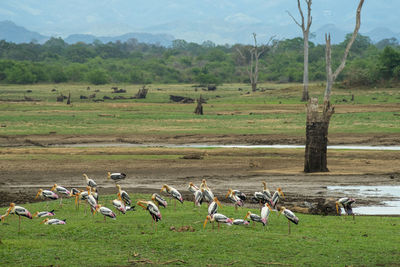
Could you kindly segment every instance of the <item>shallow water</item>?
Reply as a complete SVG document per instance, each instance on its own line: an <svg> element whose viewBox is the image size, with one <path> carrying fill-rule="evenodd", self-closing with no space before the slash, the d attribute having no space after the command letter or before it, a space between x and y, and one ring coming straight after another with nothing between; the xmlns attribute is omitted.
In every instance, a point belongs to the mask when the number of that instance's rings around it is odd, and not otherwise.
<svg viewBox="0 0 400 267"><path fill-rule="evenodd" d="M83 143L81 144L71 144L57 145L53 145L53 147L154 147L177 148L275 148L279 149L298 148L304 148L304 145L254 145L234 144L230 145L208 144L183 144L179 145L175 144L142 144L120 143ZM328 146L328 150L329 149L368 150L389 150L400 151L400 146L366 146L344 145L336 145L334 146Z"/></svg>
<svg viewBox="0 0 400 267"><path fill-rule="evenodd" d="M338 191L343 193L343 197L351 197L356 198L356 202L353 206L353 210L355 214L366 215L400 215L400 186L328 186L327 189L329 190ZM382 198L381 206L357 206L357 198Z"/></svg>

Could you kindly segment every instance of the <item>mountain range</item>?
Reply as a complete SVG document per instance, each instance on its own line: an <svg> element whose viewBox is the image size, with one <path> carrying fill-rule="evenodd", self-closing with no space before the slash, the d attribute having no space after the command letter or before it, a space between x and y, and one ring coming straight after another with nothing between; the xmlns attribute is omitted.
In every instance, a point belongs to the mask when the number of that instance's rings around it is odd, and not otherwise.
<svg viewBox="0 0 400 267"><path fill-rule="evenodd" d="M98 36L91 34L72 34L63 39L66 43L73 44L79 42L92 43L96 40L106 43L119 41L123 42L133 38L137 39L140 42L165 46L169 47L176 38L170 33L170 29L174 29L174 32L179 32L180 39L189 40L198 39L200 44L201 41L212 40L217 36L221 43L234 44L233 40L240 40L244 43L250 43L252 40L248 32L256 32L259 40L266 40L270 38L264 33L273 30L260 23L252 23L251 26L247 25L233 25L227 21L225 24L208 24L208 30L204 34L201 30L205 25L201 22L187 24L177 21L148 27L143 29L146 32L134 32L113 36ZM0 21L0 40L17 43L28 43L34 40L41 44L45 42L52 36L47 36L34 31L31 31L10 21ZM332 43L338 43L344 40L345 36L349 32L336 26L335 24L326 24L313 32L314 37L310 40L316 43L323 43L324 39L325 33L330 33L332 38ZM400 41L400 33L396 33L385 27L378 27L366 32L360 33L370 37L373 42L377 42L383 39L395 37ZM297 37L297 36L290 33L291 24L286 26L281 26L280 35L275 37L280 39ZM153 33L151 32L165 32L163 33ZM250 26L253 31L249 31Z"/></svg>

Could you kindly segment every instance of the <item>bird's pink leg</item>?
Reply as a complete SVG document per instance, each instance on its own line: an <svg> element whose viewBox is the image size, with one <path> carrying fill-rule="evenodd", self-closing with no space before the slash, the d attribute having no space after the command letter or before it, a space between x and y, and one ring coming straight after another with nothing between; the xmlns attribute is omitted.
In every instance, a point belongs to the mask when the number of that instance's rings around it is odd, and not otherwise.
<svg viewBox="0 0 400 267"><path fill-rule="evenodd" d="M288 233L290 236L291 233L291 229L290 222L288 219Z"/></svg>

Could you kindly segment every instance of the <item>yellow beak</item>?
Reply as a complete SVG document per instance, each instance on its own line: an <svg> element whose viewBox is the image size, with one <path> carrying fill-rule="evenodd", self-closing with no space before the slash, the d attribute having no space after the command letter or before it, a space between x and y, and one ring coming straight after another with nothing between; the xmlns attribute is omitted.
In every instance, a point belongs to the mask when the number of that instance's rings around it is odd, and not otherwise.
<svg viewBox="0 0 400 267"><path fill-rule="evenodd" d="M108 179L111 179L111 174L112 173L108 172Z"/></svg>
<svg viewBox="0 0 400 267"><path fill-rule="evenodd" d="M337 201L336 203L336 209L338 215L339 213L339 205Z"/></svg>
<svg viewBox="0 0 400 267"><path fill-rule="evenodd" d="M205 222L204 220L203 229L205 228L207 223L209 219L209 216L207 216Z"/></svg>
<svg viewBox="0 0 400 267"><path fill-rule="evenodd" d="M37 199L40 195L41 191L39 191L36 196L35 199Z"/></svg>

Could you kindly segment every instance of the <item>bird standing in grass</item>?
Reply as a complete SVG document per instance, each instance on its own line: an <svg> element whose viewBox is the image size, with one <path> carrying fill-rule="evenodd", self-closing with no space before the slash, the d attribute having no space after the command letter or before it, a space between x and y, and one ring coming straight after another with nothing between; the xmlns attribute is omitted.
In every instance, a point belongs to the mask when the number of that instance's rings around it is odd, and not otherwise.
<svg viewBox="0 0 400 267"><path fill-rule="evenodd" d="M49 190L47 190L39 189L39 190L35 198L36 200L39 196L43 199L47 199L46 204L47 210L48 208L48 200L54 200L58 199L58 195L53 192Z"/></svg>
<svg viewBox="0 0 400 267"><path fill-rule="evenodd" d="M123 200L125 204L130 206L132 202L130 197L128 193L126 191L122 190L120 185L118 184L116 184L116 186L118 189L118 195L117 193L118 198Z"/></svg>
<svg viewBox="0 0 400 267"><path fill-rule="evenodd" d="M224 215L219 213L214 213L216 214L208 215L207 216L203 225L203 228L205 228L208 221L210 222L214 222L214 221L218 223L218 231L220 227L220 223L223 223L229 225L229 226L232 225L233 221L232 219ZM214 229L214 224L213 227Z"/></svg>
<svg viewBox="0 0 400 267"><path fill-rule="evenodd" d="M149 201L141 200L137 202L137 205L141 206L143 209L148 210L148 211L152 218L152 226L155 222L155 231L157 231L157 222L161 220L162 218L162 216L157 206L151 201Z"/></svg>
<svg viewBox="0 0 400 267"><path fill-rule="evenodd" d="M270 200L272 197L272 196L269 189L267 188L267 184L264 180L262 183L263 185L263 189L262 193L264 193Z"/></svg>
<svg viewBox="0 0 400 267"><path fill-rule="evenodd" d="M62 207L62 195L66 195L68 197L71 193L70 191L65 188L61 186L59 186L56 184L54 184L52 188L49 190L53 191L55 190L60 196L60 207Z"/></svg>
<svg viewBox="0 0 400 267"><path fill-rule="evenodd" d="M284 193L283 192L281 188L279 187L278 187L271 199L270 201L271 205L272 208L275 209L277 204L280 199L281 198L285 199Z"/></svg>
<svg viewBox="0 0 400 267"><path fill-rule="evenodd" d="M213 201L214 197L214 195L210 188L208 186L205 179L203 179L201 185L200 184L200 189L203 194L203 198L209 203L211 203Z"/></svg>
<svg viewBox="0 0 400 267"><path fill-rule="evenodd" d="M97 183L92 179L91 179L85 174L82 175L85 177L87 186L89 186L93 188L93 187L97 187Z"/></svg>
<svg viewBox="0 0 400 267"><path fill-rule="evenodd" d="M196 192L195 190L194 197L194 205L201 206L201 205L203 201L203 194L201 190L197 190Z"/></svg>
<svg viewBox="0 0 400 267"><path fill-rule="evenodd" d="M228 192L225 197L229 199L233 204L234 202L235 208L236 211L237 209L238 206L241 207L243 206L243 201L237 196L236 195L235 191L231 190L233 189L228 189Z"/></svg>
<svg viewBox="0 0 400 267"><path fill-rule="evenodd" d="M183 203L183 199L181 193L176 189L172 187L167 185L168 184L164 184L161 189L160 192L166 191L171 197L175 199L174 206L175 209L176 207L176 200L177 200L182 203Z"/></svg>
<svg viewBox="0 0 400 267"><path fill-rule="evenodd" d="M291 231L290 226L290 222L291 222L297 225L299 223L299 219L293 212L289 210L284 207L281 207L280 211L278 215L283 214L288 220L288 232L290 235Z"/></svg>
<svg viewBox="0 0 400 267"><path fill-rule="evenodd" d="M189 193L190 191L193 195L193 202L195 206L197 205L196 202L196 193L200 191L201 194L200 188L199 190L199 187L198 187L191 182L190 182L188 187ZM203 197L202 195L201 197ZM200 204L201 206L201 203Z"/></svg>
<svg viewBox="0 0 400 267"><path fill-rule="evenodd" d="M21 217L21 216L26 217L30 219L32 219L32 216L30 212L25 208L20 206L16 206L15 203L10 203L10 205L5 215L2 215L2 221L4 221L4 218L10 214L14 214L18 215L19 219L18 232L20 231Z"/></svg>
<svg viewBox="0 0 400 267"><path fill-rule="evenodd" d="M108 175L108 179L111 179L116 182L122 180L126 178L126 174L124 173L113 173L109 172L107 173Z"/></svg>
<svg viewBox="0 0 400 267"><path fill-rule="evenodd" d="M262 217L258 215L253 213L250 211L248 211L244 219L245 221L248 218L250 218L251 221L253 221L253 227L255 227L255 223L258 222L263 224L264 227L266 225L266 221L262 219Z"/></svg>
<svg viewBox="0 0 400 267"><path fill-rule="evenodd" d="M97 205L96 210L95 208L95 212L100 212L104 217L104 222L106 222L106 217L109 217L113 219L116 219L116 216L114 212L113 212L108 208L101 205Z"/></svg>
<svg viewBox="0 0 400 267"><path fill-rule="evenodd" d="M214 197L213 202L211 202L208 208L208 215L212 215L216 213L217 213L218 209L218 207L221 207L221 204L217 198L218 197Z"/></svg>
<svg viewBox="0 0 400 267"><path fill-rule="evenodd" d="M156 193L154 193L151 198L154 203L156 203L156 204L158 207L161 206L165 208L167 207L167 201L158 194Z"/></svg>

